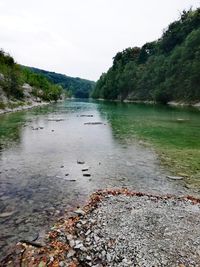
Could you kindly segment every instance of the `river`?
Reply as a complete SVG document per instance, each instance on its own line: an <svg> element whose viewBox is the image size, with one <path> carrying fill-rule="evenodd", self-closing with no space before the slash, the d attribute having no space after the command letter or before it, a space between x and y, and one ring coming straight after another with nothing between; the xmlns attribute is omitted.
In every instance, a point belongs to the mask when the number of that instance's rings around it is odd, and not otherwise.
<svg viewBox="0 0 200 267"><path fill-rule="evenodd" d="M176 119L186 118L190 120L184 124L184 128L187 133L191 130L191 119L194 134L188 133L185 142L197 142L197 136L200 129L200 112L192 110L137 104L126 104L109 102L82 100L69 100L64 102L37 108L27 111L19 112L0 116L0 246L1 256L4 256L8 248L17 241L22 239L33 240L44 235L44 230L66 212L86 201L90 193L103 188L126 187L139 191L151 192L157 194L165 193L184 195L193 192L185 187L183 181L172 181L165 177L171 173L161 165L158 156L153 147L146 144L142 138L151 127L153 122L156 129L168 129L168 135L173 130L182 131L182 124L178 123ZM89 176L83 176L82 168L89 168ZM86 124L92 122L99 122L102 124ZM76 163L84 160L84 165ZM141 132L141 139L138 133ZM160 134L158 138L163 138Z"/></svg>

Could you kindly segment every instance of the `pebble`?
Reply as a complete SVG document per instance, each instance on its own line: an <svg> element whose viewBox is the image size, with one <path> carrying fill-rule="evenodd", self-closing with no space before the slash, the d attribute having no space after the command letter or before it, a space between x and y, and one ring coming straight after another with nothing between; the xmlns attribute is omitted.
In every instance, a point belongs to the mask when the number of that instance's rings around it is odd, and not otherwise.
<svg viewBox="0 0 200 267"><path fill-rule="evenodd" d="M81 209L77 209L75 212L76 214L84 216L85 214L85 212Z"/></svg>
<svg viewBox="0 0 200 267"><path fill-rule="evenodd" d="M76 253L75 251L71 249L72 250L68 250L70 251L67 253L67 258L73 257Z"/></svg>
<svg viewBox="0 0 200 267"><path fill-rule="evenodd" d="M74 240L70 240L69 244L71 248L72 246L72 249L75 245L75 241Z"/></svg>

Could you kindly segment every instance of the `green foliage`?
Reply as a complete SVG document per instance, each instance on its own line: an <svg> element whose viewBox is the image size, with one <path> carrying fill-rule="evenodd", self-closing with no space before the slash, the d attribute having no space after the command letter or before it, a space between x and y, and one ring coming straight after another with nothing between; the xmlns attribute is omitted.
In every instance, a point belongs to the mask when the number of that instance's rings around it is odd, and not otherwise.
<svg viewBox="0 0 200 267"><path fill-rule="evenodd" d="M2 77L0 77L0 87L2 88L9 98L21 99L22 101L23 97L23 93L22 84L26 83L30 84L34 89L33 94L38 97L44 100L48 101L53 100L57 100L61 97L62 91L62 86L56 85L49 81L42 75L37 74L33 72L26 68L23 68L15 63L14 59L8 54L7 54L2 50L0 50L0 72Z"/></svg>
<svg viewBox="0 0 200 267"><path fill-rule="evenodd" d="M183 11L179 20L171 23L160 39L151 43L147 43L141 48L129 48L116 54L113 61L113 66L105 73L100 77L92 94L93 98L115 99L124 100L124 99L148 101L153 101L162 103L166 103L173 100L175 101L194 102L200 101L200 9L195 10Z"/></svg>
<svg viewBox="0 0 200 267"><path fill-rule="evenodd" d="M8 54L7 54L2 50L0 50L0 72L2 76L3 74L3 78L0 79L0 85L5 92L6 92L7 96L11 96L21 99L19 98L23 98L23 92L21 88L21 74L19 66L15 63L13 58Z"/></svg>
<svg viewBox="0 0 200 267"><path fill-rule="evenodd" d="M29 68L31 71L37 74L43 75L45 77L51 82L58 85L62 86L65 91L67 91L67 95L68 94L77 98L86 98L90 97L90 95L95 86L95 82L79 78L74 78L61 74L53 72L51 72L35 68Z"/></svg>
<svg viewBox="0 0 200 267"><path fill-rule="evenodd" d="M33 93L34 95L43 99L47 101L53 100L56 101L59 99L62 93L62 87L58 85L56 85L47 80L48 79L44 76L40 74L37 74L33 72L28 68L24 68L23 66L22 70L24 83L25 82L29 84L33 87L34 87L34 91Z"/></svg>

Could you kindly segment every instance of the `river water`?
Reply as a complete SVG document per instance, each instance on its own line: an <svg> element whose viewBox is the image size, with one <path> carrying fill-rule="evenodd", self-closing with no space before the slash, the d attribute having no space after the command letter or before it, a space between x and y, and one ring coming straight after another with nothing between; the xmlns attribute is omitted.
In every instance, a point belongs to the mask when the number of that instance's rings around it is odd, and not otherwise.
<svg viewBox="0 0 200 267"><path fill-rule="evenodd" d="M163 121L183 116L198 116L188 111L183 111L159 107L140 105L73 100L37 108L27 111L4 115L0 116L0 246L1 256L4 256L8 248L14 243L22 239L33 240L42 236L48 227L67 211L86 201L90 193L103 188L126 187L139 191L152 192L158 194L164 193L181 194L193 193L185 188L182 181L171 181L165 177L170 173L160 165L158 156L152 147L148 146L134 134L134 129L147 125L152 120ZM87 167L91 176L84 177L82 169ZM87 122L101 122L101 124L92 125ZM84 160L84 165L76 163ZM143 131L149 127L144 127Z"/></svg>

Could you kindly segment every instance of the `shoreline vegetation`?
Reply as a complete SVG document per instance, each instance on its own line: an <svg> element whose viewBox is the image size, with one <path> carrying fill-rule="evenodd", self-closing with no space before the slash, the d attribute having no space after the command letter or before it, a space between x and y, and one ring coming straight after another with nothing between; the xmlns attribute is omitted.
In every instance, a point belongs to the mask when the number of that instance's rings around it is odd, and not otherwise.
<svg viewBox="0 0 200 267"><path fill-rule="evenodd" d="M200 108L200 56L199 50L200 44L200 7L194 10L183 11L178 20L170 24L159 39L155 41L146 43L141 47L128 48L116 54L113 59L113 64L107 72L102 74L96 85L92 95L94 99L117 101L129 103L162 104L173 106ZM181 143L181 138L184 138L184 119L178 119L178 122L183 124L183 133L178 133L180 139L176 136L170 135L171 141L170 143L165 135L165 125L159 130L151 121L151 129L149 128L145 131L142 129L135 129L134 133L136 137L152 144L156 151L160 160L161 164L175 174L183 176L188 187L200 189L200 152L199 148L187 140L187 144Z"/></svg>
<svg viewBox="0 0 200 267"><path fill-rule="evenodd" d="M199 79L200 67L199 49L200 41L200 7L195 10L183 11L179 19L170 24L159 39L155 41L146 43L141 47L128 48L116 54L113 59L113 65L107 72L102 74L96 85L92 95L93 98L98 99L100 98L109 100L136 101L151 101L164 104L177 102L191 104L200 102L200 77Z"/></svg>
<svg viewBox="0 0 200 267"><path fill-rule="evenodd" d="M95 99L99 101L103 101L120 102L125 103L142 104L156 105L161 104L155 101L151 101L135 100L130 100L126 99L122 100L117 99L113 100L109 99L109 100L101 98L97 98L99 99ZM193 107L199 109L200 109L200 102L198 101L192 103L171 101L167 103L164 105L175 107Z"/></svg>
<svg viewBox="0 0 200 267"><path fill-rule="evenodd" d="M36 106L40 106L46 103L56 102L65 98L76 97L82 98L84 97L88 98L90 93L94 87L95 82L79 78L75 78L71 77L61 74L42 70L35 68L27 67L20 65L15 62L14 58L7 53L0 49L0 114L28 109Z"/></svg>
<svg viewBox="0 0 200 267"><path fill-rule="evenodd" d="M33 73L29 69L20 67L9 54L6 53L2 50L0 50L0 114L2 114L17 111L25 110L33 107L38 106L44 105L53 101L57 101L63 98L63 89L60 85L56 85L47 80L46 78L41 75Z"/></svg>
<svg viewBox="0 0 200 267"><path fill-rule="evenodd" d="M60 218L52 227L42 242L37 240L31 241L22 240L8 252L8 256L1 261L2 266L51 266L66 266L70 267L89 266L99 266L97 267L110 266L114 267L123 266L148 266L152 265L159 266L186 266L191 264L197 267L200 263L199 253L195 244L199 229L199 225L200 205L200 200L190 196L181 197L169 195L160 196L138 192L132 192L125 188L121 189L114 189L100 190L92 194L87 205L81 208L79 207L65 217ZM163 232L163 227L167 230ZM153 227L156 221L156 227Z"/></svg>

